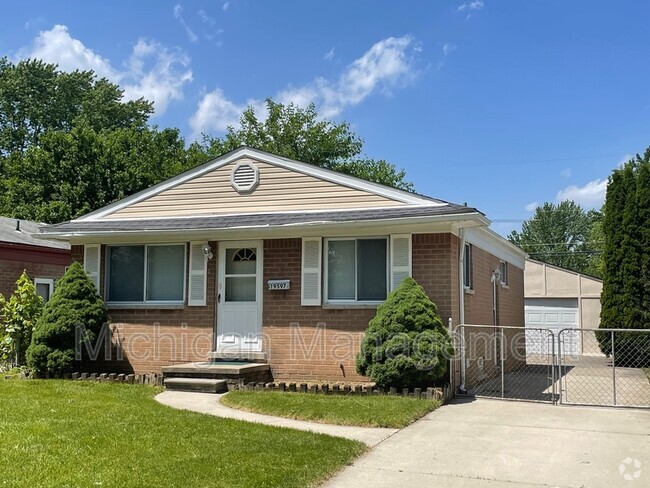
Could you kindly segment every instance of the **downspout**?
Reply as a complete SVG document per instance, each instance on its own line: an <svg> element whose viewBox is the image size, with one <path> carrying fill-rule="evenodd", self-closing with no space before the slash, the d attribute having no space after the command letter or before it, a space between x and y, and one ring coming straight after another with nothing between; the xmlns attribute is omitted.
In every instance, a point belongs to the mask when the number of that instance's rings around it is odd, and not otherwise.
<svg viewBox="0 0 650 488"><path fill-rule="evenodd" d="M459 280L459 325L464 325L465 321L464 298L465 293L464 282L464 266L465 235L464 228L460 228L458 234L460 239L459 260L458 274ZM462 334L460 341L461 352L460 359L460 369L461 375L459 388L459 392L462 393L466 392L465 385L466 369L465 360L465 345L464 328L461 328Z"/></svg>

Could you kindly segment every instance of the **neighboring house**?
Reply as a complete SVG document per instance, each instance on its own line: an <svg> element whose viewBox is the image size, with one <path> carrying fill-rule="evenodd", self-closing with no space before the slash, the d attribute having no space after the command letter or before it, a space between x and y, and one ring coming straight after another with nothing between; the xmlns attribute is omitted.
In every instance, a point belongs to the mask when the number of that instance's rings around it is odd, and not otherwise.
<svg viewBox="0 0 650 488"><path fill-rule="evenodd" d="M490 222L479 210L387 187L253 149L244 146L185 173L77 219L43 228L44 236L70 241L74 259L82 262L106 301L112 320L113 354L104 369L141 372L158 371L165 365L215 359L244 359L269 363L273 379L364 381L355 371L355 356L368 323L387 294L407 276L413 276L437 305L443 321L492 324L492 271L500 266L507 275L499 293L499 320L502 325L524 326L523 272L525 254L488 228Z"/></svg>
<svg viewBox="0 0 650 488"><path fill-rule="evenodd" d="M16 282L24 270L35 283L37 291L47 302L53 291L55 280L63 276L65 269L71 262L70 244L56 240L37 239L33 235L39 233L39 224L29 221L0 217L0 292L8 299L14 291Z"/></svg>
<svg viewBox="0 0 650 488"><path fill-rule="evenodd" d="M525 272L525 304L526 326L532 328L547 328L556 333L563 329L599 328L601 307L600 298L603 284L602 280L532 259L526 259ZM584 341L591 340L596 341L592 334L572 333L567 335L566 352L572 354L598 350L593 342L585 345Z"/></svg>

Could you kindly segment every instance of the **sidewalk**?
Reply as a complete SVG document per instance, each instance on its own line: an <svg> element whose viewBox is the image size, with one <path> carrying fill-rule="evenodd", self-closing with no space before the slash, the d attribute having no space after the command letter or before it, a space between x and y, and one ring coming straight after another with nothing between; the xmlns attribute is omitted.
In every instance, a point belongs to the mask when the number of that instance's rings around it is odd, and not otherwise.
<svg viewBox="0 0 650 488"><path fill-rule="evenodd" d="M212 415L220 417L234 419L280 427L290 428L341 437L362 442L372 447L378 444L398 431L398 429L342 426L297 420L258 414L230 408L220 403L220 399L224 394L212 394L174 391L165 391L154 398L160 403L174 408Z"/></svg>

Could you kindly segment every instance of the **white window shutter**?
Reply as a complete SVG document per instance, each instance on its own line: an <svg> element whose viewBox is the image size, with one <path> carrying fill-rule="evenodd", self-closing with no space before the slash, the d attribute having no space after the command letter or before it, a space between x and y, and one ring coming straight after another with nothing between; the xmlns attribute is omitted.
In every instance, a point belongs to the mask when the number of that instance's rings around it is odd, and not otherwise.
<svg viewBox="0 0 650 488"><path fill-rule="evenodd" d="M302 243L302 275L301 298L301 305L306 306L317 306L321 305L321 286L322 238L303 238Z"/></svg>
<svg viewBox="0 0 650 488"><path fill-rule="evenodd" d="M94 283L98 294L100 291L100 250L101 248L99 244L90 244L84 246L84 269L93 283Z"/></svg>
<svg viewBox="0 0 650 488"><path fill-rule="evenodd" d="M405 234L401 235L390 235L391 260L390 267L391 271L390 275L391 291L398 287L405 278L411 276L411 264L412 260L411 251L411 234Z"/></svg>
<svg viewBox="0 0 650 488"><path fill-rule="evenodd" d="M208 257L204 254L203 249L207 242L190 242L190 259L188 291L188 306L205 306L207 302L207 267Z"/></svg>

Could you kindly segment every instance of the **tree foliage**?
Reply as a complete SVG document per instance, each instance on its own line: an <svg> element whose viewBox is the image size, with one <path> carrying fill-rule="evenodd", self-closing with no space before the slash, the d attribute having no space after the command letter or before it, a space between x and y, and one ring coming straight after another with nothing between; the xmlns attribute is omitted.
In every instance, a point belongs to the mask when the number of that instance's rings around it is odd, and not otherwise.
<svg viewBox="0 0 650 488"><path fill-rule="evenodd" d="M608 183L603 231L605 237L604 258L604 281L601 299L601 328L623 328L628 329L647 328L650 323L650 147L643 156L638 155L620 168L613 171ZM614 343L617 362L634 359L635 364L630 364L626 361L626 365L640 367L650 365L650 341L647 336L634 333L616 333ZM603 333L598 335L602 351L610 355L612 347L610 334Z"/></svg>
<svg viewBox="0 0 650 488"><path fill-rule="evenodd" d="M0 215L46 222L55 222L71 219L141 190L188 169L190 164L184 142L177 129L158 129L147 125L153 106L146 100L124 101L122 89L105 79L97 79L92 71L62 72L54 65L35 60L20 61L15 65L3 57L0 61Z"/></svg>
<svg viewBox="0 0 650 488"><path fill-rule="evenodd" d="M547 202L536 208L534 216L523 222L521 232L514 231L507 237L510 241L520 247L533 258L553 265L598 277L602 276L601 261L602 238L599 229L603 217L602 213L594 210L586 211L578 204L569 200L556 204Z"/></svg>
<svg viewBox="0 0 650 488"><path fill-rule="evenodd" d="M389 186L412 191L413 184L405 180L405 171L383 160L375 160L362 156L363 142L351 129L348 123L336 123L320 118L313 104L303 109L293 104L285 105L267 98L266 103L267 116L264 120L259 118L253 107L247 108L241 116L239 128L229 127L224 137L217 138L204 135L202 143L194 143L190 148L193 159L203 159L217 156L245 145L286 157L340 172Z"/></svg>
<svg viewBox="0 0 650 488"><path fill-rule="evenodd" d="M361 350L356 359L357 372L368 377L381 387L410 388L431 386L445 374L448 360L452 357L454 351L451 339L438 314L436 305L428 298L423 289L411 278L406 278L401 285L389 294L386 300L378 309L376 315L370 322L362 342Z"/></svg>
<svg viewBox="0 0 650 488"><path fill-rule="evenodd" d="M37 320L41 316L43 309L43 300L37 293L34 284L24 270L16 283L16 289L8 300L0 293L0 364L9 362L16 366L23 366L25 362L25 353L31 341L33 329Z"/></svg>
<svg viewBox="0 0 650 488"><path fill-rule="evenodd" d="M383 160L375 160L362 156L363 141L345 124L320 119L313 105L304 109L267 100L267 118L259 119L253 108L248 108L241 116L239 129L230 128L222 139L206 136L201 144L196 142L187 147L177 128L160 129L148 124L153 104L143 99L124 101L122 89L105 79L97 79L92 71L62 72L55 65L36 60L14 62L0 57L0 214L10 217L53 223L72 219L142 190L244 144L263 150L394 187L412 190L412 184L406 181L404 171Z"/></svg>
<svg viewBox="0 0 650 488"><path fill-rule="evenodd" d="M104 302L99 296L96 288L79 263L75 261L58 283L52 296L45 306L44 312L38 320L32 336L32 342L27 351L27 364L38 374L71 372L78 363L76 352L86 350L81 347L84 341L94 342L104 325L110 321Z"/></svg>

